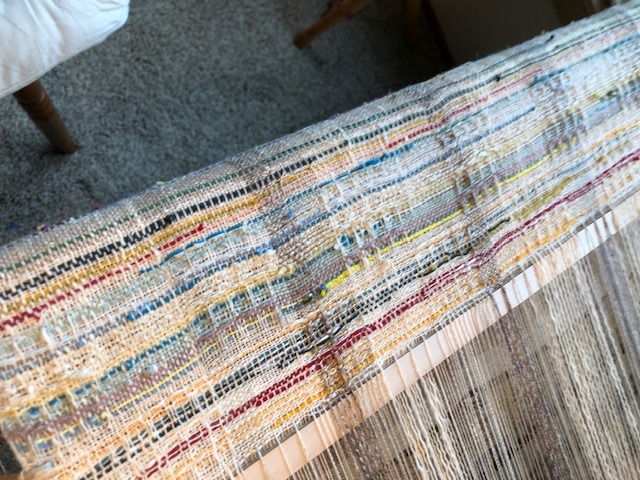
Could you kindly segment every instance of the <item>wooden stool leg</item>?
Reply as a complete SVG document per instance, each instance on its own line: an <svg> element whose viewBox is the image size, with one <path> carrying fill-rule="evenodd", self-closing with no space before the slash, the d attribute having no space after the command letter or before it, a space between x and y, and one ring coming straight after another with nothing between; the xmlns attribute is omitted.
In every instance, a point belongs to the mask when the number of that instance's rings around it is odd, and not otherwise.
<svg viewBox="0 0 640 480"><path fill-rule="evenodd" d="M48 139L55 149L62 153L67 154L73 153L77 150L77 146L71 137L64 124L57 110L51 101L46 91L39 80L14 93L14 96L23 109L24 109L35 124Z"/></svg>
<svg viewBox="0 0 640 480"><path fill-rule="evenodd" d="M342 3L332 2L333 6L329 11L314 24L310 27L296 34L294 38L294 43L298 48L302 49L309 45L316 37L338 22L354 14L365 6L371 0L344 0Z"/></svg>

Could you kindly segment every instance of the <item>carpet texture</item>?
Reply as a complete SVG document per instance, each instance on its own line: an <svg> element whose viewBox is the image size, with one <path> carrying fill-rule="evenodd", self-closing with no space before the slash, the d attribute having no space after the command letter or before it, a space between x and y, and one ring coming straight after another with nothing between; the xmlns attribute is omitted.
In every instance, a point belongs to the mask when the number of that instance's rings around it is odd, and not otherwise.
<svg viewBox="0 0 640 480"><path fill-rule="evenodd" d="M122 199L160 182L208 166L230 155L281 136L409 84L425 80L442 70L440 55L425 22L421 21L419 47L410 51L403 42L404 3L397 0L377 0L352 19L333 28L302 53L292 45L293 33L315 21L326 9L326 0L297 1L239 0L235 2L183 0L139 0L132 3L129 22L104 43L64 63L41 79L81 147L78 153L68 157L53 154L45 140L10 96L0 100L0 245L34 230L43 224L52 225Z"/></svg>

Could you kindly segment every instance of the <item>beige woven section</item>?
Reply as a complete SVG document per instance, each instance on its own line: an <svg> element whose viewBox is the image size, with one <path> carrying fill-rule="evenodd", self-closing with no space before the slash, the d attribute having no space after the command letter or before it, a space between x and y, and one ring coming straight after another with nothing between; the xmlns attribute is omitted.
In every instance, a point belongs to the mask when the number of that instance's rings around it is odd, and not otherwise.
<svg viewBox="0 0 640 480"><path fill-rule="evenodd" d="M640 377L637 346L631 342L640 325L640 264L636 249L640 242L640 221L636 223L597 249L468 344L383 409L307 465L294 476L295 480L325 478L482 478L493 479L514 478L635 479L640 471L640 414L636 386ZM360 461L354 453L359 451L366 461ZM622 273L616 268L625 265Z"/></svg>

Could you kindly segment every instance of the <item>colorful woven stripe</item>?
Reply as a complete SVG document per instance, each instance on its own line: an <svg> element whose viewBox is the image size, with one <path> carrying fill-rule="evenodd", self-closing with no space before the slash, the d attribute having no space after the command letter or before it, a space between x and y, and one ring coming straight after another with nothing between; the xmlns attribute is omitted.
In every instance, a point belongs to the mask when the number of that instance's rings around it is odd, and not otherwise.
<svg viewBox="0 0 640 480"><path fill-rule="evenodd" d="M199 468L213 478L230 478L375 374L381 366L482 299L590 221L640 190L640 5L616 9L452 71L275 142L157 188L76 221L0 248L0 427L24 467L50 478L77 478L173 476ZM419 322L409 313L418 308L424 313Z"/></svg>

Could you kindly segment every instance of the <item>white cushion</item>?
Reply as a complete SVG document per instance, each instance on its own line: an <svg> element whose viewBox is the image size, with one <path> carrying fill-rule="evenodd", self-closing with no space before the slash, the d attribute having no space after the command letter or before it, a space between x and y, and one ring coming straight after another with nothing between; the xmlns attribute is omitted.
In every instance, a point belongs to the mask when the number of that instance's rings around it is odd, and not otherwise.
<svg viewBox="0 0 640 480"><path fill-rule="evenodd" d="M101 42L110 34L124 24L128 15L129 0L0 0L0 97L13 92L33 82L53 67L86 49Z"/></svg>

